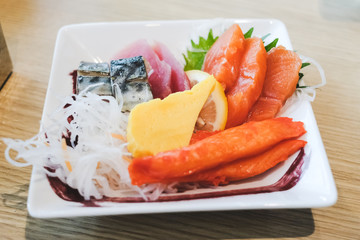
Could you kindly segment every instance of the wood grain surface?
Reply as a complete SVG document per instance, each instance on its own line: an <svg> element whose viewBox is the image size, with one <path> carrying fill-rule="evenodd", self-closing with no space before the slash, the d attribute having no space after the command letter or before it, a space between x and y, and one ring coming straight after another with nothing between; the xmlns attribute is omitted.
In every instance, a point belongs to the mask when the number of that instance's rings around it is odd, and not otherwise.
<svg viewBox="0 0 360 240"><path fill-rule="evenodd" d="M299 209L187 213L159 214L43 220L29 217L26 207L31 168L16 168L6 162L3 153L5 149L4 143L0 140L0 239L192 239L293 239L360 239L360 94L360 2L356 0L283 1L279 0L229 1L197 0L189 1L173 0L169 1L77 0L0 0L0 20L14 66L14 73L0 92L0 137L27 139L34 135L38 130L48 82L57 32L62 25L87 22L217 18L278 18L286 24L294 49L317 60L324 68L328 82L317 94L313 107L338 189L338 201L334 206L320 209Z"/></svg>

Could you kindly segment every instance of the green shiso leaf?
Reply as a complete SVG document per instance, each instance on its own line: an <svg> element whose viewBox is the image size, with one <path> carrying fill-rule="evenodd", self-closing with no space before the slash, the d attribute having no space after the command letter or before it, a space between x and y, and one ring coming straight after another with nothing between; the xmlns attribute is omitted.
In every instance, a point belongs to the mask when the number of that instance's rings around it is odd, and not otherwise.
<svg viewBox="0 0 360 240"><path fill-rule="evenodd" d="M192 39L191 42L192 49L187 51L186 56L184 53L183 55L186 64L185 65L184 69L185 71L192 70L201 70L204 60L205 56L208 51L218 38L218 36L216 37L213 36L213 32L211 28L206 39L203 37L199 37L199 41L197 45Z"/></svg>
<svg viewBox="0 0 360 240"><path fill-rule="evenodd" d="M301 69L305 67L310 65L310 63L306 62L304 62L303 64L302 62Z"/></svg>
<svg viewBox="0 0 360 240"><path fill-rule="evenodd" d="M304 77L304 73L299 72L299 78L296 88L306 88L309 86L300 86L300 80ZM304 62L303 62L301 66L301 69L310 65L310 63Z"/></svg>
<svg viewBox="0 0 360 240"><path fill-rule="evenodd" d="M244 38L247 39L247 38L251 38L254 28L253 26L252 28L251 28L244 34Z"/></svg>
<svg viewBox="0 0 360 240"><path fill-rule="evenodd" d="M304 75L303 73L299 72L299 80L301 80Z"/></svg>
<svg viewBox="0 0 360 240"><path fill-rule="evenodd" d="M277 38L272 41L272 42L265 46L265 49L268 53L272 48L276 47L277 41L278 43L278 38Z"/></svg>

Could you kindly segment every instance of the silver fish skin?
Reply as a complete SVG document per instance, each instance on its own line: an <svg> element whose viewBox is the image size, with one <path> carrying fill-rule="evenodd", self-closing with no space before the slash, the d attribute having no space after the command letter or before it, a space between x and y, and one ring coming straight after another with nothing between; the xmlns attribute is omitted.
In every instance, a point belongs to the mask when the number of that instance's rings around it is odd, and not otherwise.
<svg viewBox="0 0 360 240"><path fill-rule="evenodd" d="M110 68L108 63L104 62L98 63L93 63L89 62L81 61L78 68L77 73L78 71L78 75L87 76L109 76L110 72Z"/></svg>
<svg viewBox="0 0 360 240"><path fill-rule="evenodd" d="M120 93L115 90L115 97L119 100L121 97L123 104L122 111L129 111L138 104L151 100L153 97L150 86L148 82L147 70L146 63L145 59L141 56L137 56L135 57L116 60L111 61L110 66L110 75L112 78L114 85L118 86Z"/></svg>
<svg viewBox="0 0 360 240"><path fill-rule="evenodd" d="M121 91L121 97L123 101L123 104L122 111L130 111L138 104L149 101L153 99L153 97L149 84L146 82L136 81L132 81L125 84L124 83L120 89ZM115 94L116 98L120 97Z"/></svg>
<svg viewBox="0 0 360 240"><path fill-rule="evenodd" d="M106 76L101 77L97 76L79 76L77 77L76 88L76 94L78 94L82 91L88 88L87 92L88 91L101 96L113 96L113 83L111 78ZM101 86L97 84L102 83Z"/></svg>
<svg viewBox="0 0 360 240"><path fill-rule="evenodd" d="M110 61L110 76L113 77L114 83L117 84L121 85L124 81L147 81L147 74L145 62L143 57L141 56L136 56L136 57L114 60Z"/></svg>

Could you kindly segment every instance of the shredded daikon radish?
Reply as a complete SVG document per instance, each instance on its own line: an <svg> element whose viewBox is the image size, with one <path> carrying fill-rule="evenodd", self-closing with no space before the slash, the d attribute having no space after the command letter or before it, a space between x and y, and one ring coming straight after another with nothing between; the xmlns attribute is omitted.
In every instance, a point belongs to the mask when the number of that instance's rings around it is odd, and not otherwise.
<svg viewBox="0 0 360 240"><path fill-rule="evenodd" d="M82 196L88 201L91 197L101 200L104 196L111 197L142 197L146 200L156 200L163 191L174 192L176 188L162 184L151 184L140 187L132 185L128 170L129 160L131 156L127 149L125 140L128 114L121 112L122 101L111 97L97 95L84 90L78 95L71 95L62 100L60 107L49 117L49 127L42 123L41 130L37 135L28 140L2 139L6 144L5 157L8 162L19 167L23 167L31 165L37 166L50 176L56 177L73 188L77 189ZM70 147L62 146L65 137ZM11 152L17 152L17 156L13 158ZM54 170L49 172L45 167Z"/></svg>
<svg viewBox="0 0 360 240"><path fill-rule="evenodd" d="M306 85L304 81L300 79L299 85L305 88L297 88L294 94L288 99L287 100L285 104L277 115L280 116L284 115L284 116L294 111L305 101L313 102L315 100L316 94L316 89L317 89L326 85L326 77L323 69L319 63L315 60L309 57L308 57L298 54L302 61L303 62L310 63L317 68L318 71L320 75L321 81L319 84L314 85L310 86Z"/></svg>

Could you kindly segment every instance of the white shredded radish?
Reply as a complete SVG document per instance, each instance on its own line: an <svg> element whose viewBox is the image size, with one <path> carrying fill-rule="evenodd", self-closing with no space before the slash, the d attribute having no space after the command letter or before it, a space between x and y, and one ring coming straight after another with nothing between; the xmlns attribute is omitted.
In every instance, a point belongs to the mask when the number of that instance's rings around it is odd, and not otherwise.
<svg viewBox="0 0 360 240"><path fill-rule="evenodd" d="M305 101L313 102L315 100L316 94L316 89L317 89L326 85L326 79L324 71L320 64L315 60L309 57L308 57L298 54L302 61L303 62L310 63L314 66L316 67L319 72L321 80L321 83L311 86L306 85L303 80L300 80L299 85L302 86L307 86L303 88L297 88L295 92L286 102L277 115L280 116L288 114L296 110L301 103Z"/></svg>
<svg viewBox="0 0 360 240"><path fill-rule="evenodd" d="M122 99L105 96L98 96L85 90L77 95L71 95L62 100L62 104L49 117L51 125L47 126L42 124L40 133L28 140L3 139L7 146L5 153L6 160L15 166L24 167L31 165L38 166L50 176L56 177L73 188L77 189L84 199L88 200L92 197L99 199L105 197L136 197L140 196L147 200L156 200L162 192L167 191L173 192L177 190L164 184L150 184L140 187L132 185L128 170L129 162L124 158L132 158L126 147L125 138L115 136L126 136L126 129L128 118L128 114L121 112ZM71 147L64 145L64 137L68 139ZM11 152L17 152L16 158L11 157ZM51 168L54 172L48 170L44 167Z"/></svg>
<svg viewBox="0 0 360 240"><path fill-rule="evenodd" d="M325 85L326 85L326 80L325 73L323 69L319 63L315 60L309 57L298 54L302 61L303 62L310 63L316 67L319 72L321 79L321 83L312 86L308 86L309 88L316 89L321 87Z"/></svg>

